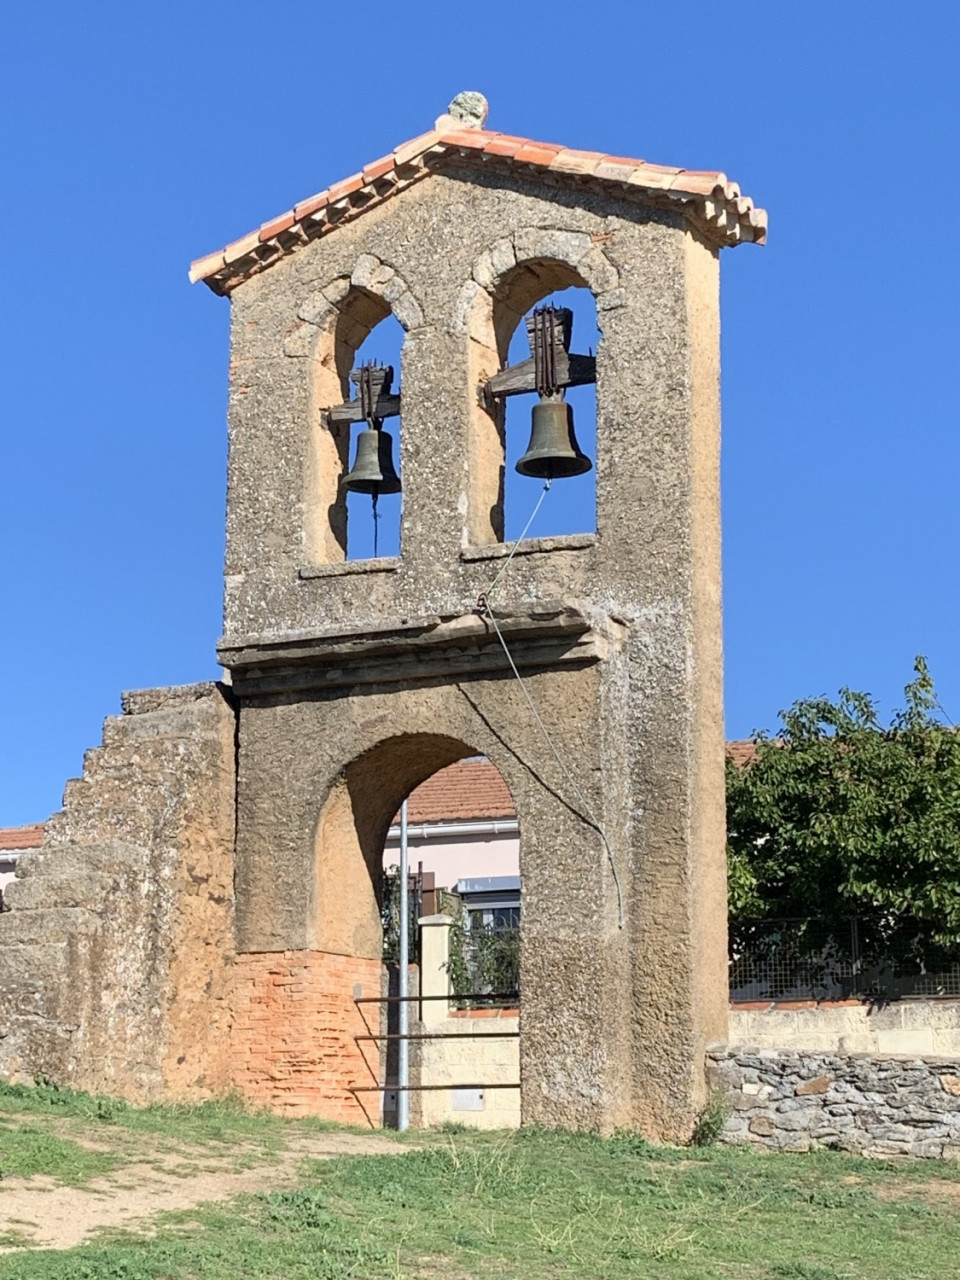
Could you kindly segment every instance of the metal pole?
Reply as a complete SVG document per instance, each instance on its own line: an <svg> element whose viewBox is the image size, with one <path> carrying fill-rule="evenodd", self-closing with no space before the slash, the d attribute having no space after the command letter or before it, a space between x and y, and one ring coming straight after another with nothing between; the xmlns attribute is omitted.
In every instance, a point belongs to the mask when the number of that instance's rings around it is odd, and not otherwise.
<svg viewBox="0 0 960 1280"><path fill-rule="evenodd" d="M399 940L399 1018L398 1067L397 1125L400 1132L409 1129L409 1042L406 1038L409 1033L409 898L408 873L408 807L405 799L401 807L400 859Z"/></svg>

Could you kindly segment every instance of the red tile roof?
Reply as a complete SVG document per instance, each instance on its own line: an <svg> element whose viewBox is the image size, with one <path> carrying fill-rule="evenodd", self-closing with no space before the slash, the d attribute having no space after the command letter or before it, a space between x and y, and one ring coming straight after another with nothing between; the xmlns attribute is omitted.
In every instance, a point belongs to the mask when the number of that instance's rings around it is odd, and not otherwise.
<svg viewBox="0 0 960 1280"><path fill-rule="evenodd" d="M477 128L449 129L445 117L438 124L444 125L397 147L391 154L364 166L363 170L299 204L233 243L191 263L190 282L204 281L216 293L226 295L236 286L313 239L326 233L451 162L514 171L531 169L550 181L571 184L587 189L600 189L663 208L678 208L717 247L752 241L762 244L766 239L767 217L723 172L686 170L598 152L576 150Z"/></svg>
<svg viewBox="0 0 960 1280"><path fill-rule="evenodd" d="M753 762L757 755L755 743L751 740L739 740L726 742L726 755L738 767L742 767Z"/></svg>
<svg viewBox="0 0 960 1280"><path fill-rule="evenodd" d="M44 827L42 822L19 827L0 829L0 852L18 851L40 847L42 843Z"/></svg>
<svg viewBox="0 0 960 1280"><path fill-rule="evenodd" d="M516 817L516 811L509 789L495 766L489 760L465 760L438 771L413 791L408 800L408 821L415 824Z"/></svg>

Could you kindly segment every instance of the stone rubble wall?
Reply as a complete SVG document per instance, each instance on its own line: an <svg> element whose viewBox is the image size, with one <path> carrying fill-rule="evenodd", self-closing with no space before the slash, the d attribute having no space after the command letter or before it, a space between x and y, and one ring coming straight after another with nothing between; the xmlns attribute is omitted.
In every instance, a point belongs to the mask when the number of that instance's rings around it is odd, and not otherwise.
<svg viewBox="0 0 960 1280"><path fill-rule="evenodd" d="M233 848L235 813L235 718L228 690L211 683L126 694L122 715L105 720L102 746L85 753L83 776L66 784L63 809L46 823L43 846L22 856L0 915L0 1078L28 1080L43 1075L61 1084L142 1102L162 1098L199 1100L229 1090L230 989L233 957Z"/></svg>
<svg viewBox="0 0 960 1280"><path fill-rule="evenodd" d="M960 1059L879 1057L859 1054L820 1053L791 1050L726 1048L708 1051L708 1080L722 1092L731 1111L720 1138L721 1142L784 1151L803 1151L825 1148L878 1157L901 1156L960 1159Z"/></svg>

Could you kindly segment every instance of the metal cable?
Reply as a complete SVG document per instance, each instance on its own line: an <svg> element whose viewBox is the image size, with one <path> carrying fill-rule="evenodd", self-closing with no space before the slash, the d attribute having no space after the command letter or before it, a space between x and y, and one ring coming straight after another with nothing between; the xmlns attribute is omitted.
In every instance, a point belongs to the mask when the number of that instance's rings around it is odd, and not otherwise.
<svg viewBox="0 0 960 1280"><path fill-rule="evenodd" d="M545 482L544 487L523 530L515 541L513 547L500 570L497 574L491 586L486 593L485 598L489 599L509 566L520 544L524 539L534 520L552 483L552 479L548 478Z"/></svg>
<svg viewBox="0 0 960 1280"><path fill-rule="evenodd" d="M566 766L541 718L516 665L495 618L491 610L486 609L486 613L496 633L512 671L518 682L531 712L544 738L548 744L561 770L579 799L582 810L578 815L597 831L604 843L617 894L618 910L618 927L622 929L625 923L622 889L611 846L603 827L593 814L574 776Z"/></svg>
<svg viewBox="0 0 960 1280"><path fill-rule="evenodd" d="M594 816L575 777L567 767L540 716L489 605L489 600L507 570L520 543L525 537L551 485L551 480L547 478L539 498L524 528L488 591L478 599L477 611L488 618L494 629L513 674L518 682L535 721L548 745L562 772L579 799L582 812L571 806L578 816L597 831L603 841L617 893L618 913L618 926L621 930L625 924L623 893L612 849L604 828Z"/></svg>

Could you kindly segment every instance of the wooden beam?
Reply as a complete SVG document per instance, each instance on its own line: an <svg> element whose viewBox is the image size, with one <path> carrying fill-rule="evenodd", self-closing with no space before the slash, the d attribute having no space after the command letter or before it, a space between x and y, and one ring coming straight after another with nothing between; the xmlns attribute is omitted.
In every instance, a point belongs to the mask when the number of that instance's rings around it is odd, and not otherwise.
<svg viewBox="0 0 960 1280"><path fill-rule="evenodd" d="M507 367L486 382L483 387L485 397L506 397L536 390L535 362L532 358ZM592 356L577 355L558 350L556 356L558 386L562 388L596 383L596 359Z"/></svg>
<svg viewBox="0 0 960 1280"><path fill-rule="evenodd" d="M347 424L364 420L362 414L360 401L358 397L357 399L334 406L326 411L329 424L335 425ZM380 395L376 403L374 416L379 420L389 417L401 415L401 395L389 395Z"/></svg>

